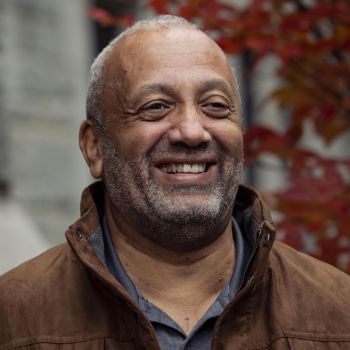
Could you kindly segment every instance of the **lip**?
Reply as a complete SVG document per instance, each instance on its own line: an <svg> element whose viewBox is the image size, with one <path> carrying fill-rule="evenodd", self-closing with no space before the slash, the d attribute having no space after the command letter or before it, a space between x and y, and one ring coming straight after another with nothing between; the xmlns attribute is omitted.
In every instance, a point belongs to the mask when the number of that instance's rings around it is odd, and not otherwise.
<svg viewBox="0 0 350 350"><path fill-rule="evenodd" d="M211 157L199 157L195 158L181 157L182 158L177 157L175 158L168 158L158 159L153 165L153 170L155 178L161 183L168 184L206 184L212 181L215 177L217 173L217 165L216 161ZM168 173L163 171L161 168L170 164L205 164L207 169L203 172L197 173Z"/></svg>

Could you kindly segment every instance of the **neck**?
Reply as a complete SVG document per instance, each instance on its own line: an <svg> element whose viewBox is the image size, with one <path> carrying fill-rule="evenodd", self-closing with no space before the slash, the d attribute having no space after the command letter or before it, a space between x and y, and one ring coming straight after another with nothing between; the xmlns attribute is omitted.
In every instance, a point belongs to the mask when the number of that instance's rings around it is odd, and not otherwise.
<svg viewBox="0 0 350 350"><path fill-rule="evenodd" d="M146 239L136 231L132 229L115 218L107 206L107 219L114 245L117 249L121 262L129 276L144 297L165 312L181 326L185 333L189 333L192 328L205 313L218 296L220 292L232 275L234 264L234 247L231 220L217 240L206 246L196 250L183 253L166 249L155 244Z"/></svg>

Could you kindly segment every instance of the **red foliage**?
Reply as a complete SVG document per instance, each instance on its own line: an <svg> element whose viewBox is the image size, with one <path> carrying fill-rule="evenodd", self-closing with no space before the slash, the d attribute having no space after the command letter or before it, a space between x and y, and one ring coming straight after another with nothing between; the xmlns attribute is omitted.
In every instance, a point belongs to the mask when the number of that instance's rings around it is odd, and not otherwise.
<svg viewBox="0 0 350 350"><path fill-rule="evenodd" d="M289 125L282 134L263 126L252 126L245 135L246 163L251 164L266 152L284 161L288 171L288 185L285 191L271 194L274 198L275 210L280 213L279 236L285 241L298 249L308 252L345 270L350 273L350 168L350 160L329 159L301 148L300 144L305 120L311 120L319 136L329 145L342 134L350 130L350 3L345 0L315 0L308 8L302 0L252 0L246 8L240 9L230 5L224 5L218 0L192 0L186 2L179 0L158 0L154 10L158 13L170 13L180 15L190 20L198 21L209 34L213 31L219 45L228 53L241 53L248 49L253 55L255 64L267 54L272 54L279 58L281 65L277 73L285 83L270 96L283 108L289 108Z"/></svg>
<svg viewBox="0 0 350 350"><path fill-rule="evenodd" d="M289 108L288 128L283 132L278 133L266 127L255 126L246 131L245 138L246 160L249 165L267 152L282 160L288 171L288 184L286 190L278 193L270 193L267 197L273 197L274 209L280 213L279 234L280 238L298 249L303 250L335 265L350 273L350 165L350 159L341 160L328 158L304 149L300 145L305 120L312 121L318 136L329 145L342 134L350 130L350 2L346 0L315 0L307 2L303 0L252 0L246 8L239 8L217 0L149 0L150 5L157 14L175 14L196 22L209 34L213 33L217 42L225 52L239 54L248 50L254 58L254 63L250 70L250 74L255 64L266 55L275 55L281 63L276 73L283 81L283 85L271 95L271 99L277 102L281 108ZM104 25L120 24L120 19L112 18L106 13L93 9L90 15Z"/></svg>
<svg viewBox="0 0 350 350"><path fill-rule="evenodd" d="M86 13L94 20L103 26L117 26L126 27L131 25L134 21L134 16L130 15L122 16L123 17L118 17L110 15L107 11L101 8L95 7L91 7L87 8Z"/></svg>

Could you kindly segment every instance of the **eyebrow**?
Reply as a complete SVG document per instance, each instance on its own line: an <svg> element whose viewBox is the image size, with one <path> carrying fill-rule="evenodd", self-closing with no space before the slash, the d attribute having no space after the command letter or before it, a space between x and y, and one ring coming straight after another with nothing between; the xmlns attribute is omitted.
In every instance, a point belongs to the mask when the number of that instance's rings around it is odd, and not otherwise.
<svg viewBox="0 0 350 350"><path fill-rule="evenodd" d="M134 102L136 102L140 100L145 96L149 95L150 94L158 94L156 93L168 95L174 97L177 95L175 90L171 85L164 83L155 83L153 84L146 84L141 87L137 93L131 100Z"/></svg>
<svg viewBox="0 0 350 350"><path fill-rule="evenodd" d="M232 88L227 84L225 80L219 79L214 79L212 80L204 81L201 85L199 89L198 94L200 95L208 91L215 90L220 90L230 97L231 98L235 97L234 96L234 92Z"/></svg>

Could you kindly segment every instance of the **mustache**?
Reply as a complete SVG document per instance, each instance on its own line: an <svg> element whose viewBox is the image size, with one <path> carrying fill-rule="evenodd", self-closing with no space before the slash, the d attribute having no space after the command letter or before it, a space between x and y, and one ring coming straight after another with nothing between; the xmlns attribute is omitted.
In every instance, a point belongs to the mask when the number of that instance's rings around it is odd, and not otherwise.
<svg viewBox="0 0 350 350"><path fill-rule="evenodd" d="M205 156L210 157L217 159L221 158L224 152L222 148L216 143L204 144L200 144L196 146L189 146L183 143L178 143L174 144L167 144L169 145L161 144L156 145L146 153L146 159L151 160L164 157L165 158L169 157L170 158L175 156L178 157L185 157L191 160L191 159L196 160L196 158Z"/></svg>

